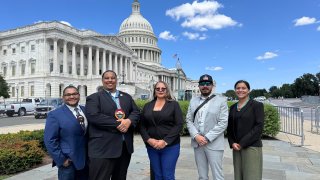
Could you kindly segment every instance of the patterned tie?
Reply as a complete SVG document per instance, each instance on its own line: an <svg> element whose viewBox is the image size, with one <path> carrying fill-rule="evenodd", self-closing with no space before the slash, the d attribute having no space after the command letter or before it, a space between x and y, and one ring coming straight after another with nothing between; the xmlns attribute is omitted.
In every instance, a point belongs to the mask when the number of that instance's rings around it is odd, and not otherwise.
<svg viewBox="0 0 320 180"><path fill-rule="evenodd" d="M76 113L77 120L78 120L83 130L85 131L85 127L84 118L80 113L78 108L77 107L75 108L74 109Z"/></svg>

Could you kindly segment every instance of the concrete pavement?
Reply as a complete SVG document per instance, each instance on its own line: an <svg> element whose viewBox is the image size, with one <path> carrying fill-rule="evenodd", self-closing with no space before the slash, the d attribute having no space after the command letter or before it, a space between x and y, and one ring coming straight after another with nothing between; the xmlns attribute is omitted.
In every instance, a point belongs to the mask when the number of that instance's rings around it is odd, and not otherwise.
<svg viewBox="0 0 320 180"><path fill-rule="evenodd" d="M299 147L283 141L271 139L273 140L263 140L264 145L263 150L264 163L263 176L264 180L320 180L320 152L314 151L303 147ZM129 168L127 180L145 180L149 179L149 162L146 150L140 136L135 136L135 150ZM176 171L176 180L193 180L197 179L197 172L194 157L193 150L190 145L190 141L189 137L182 137L180 157L179 158ZM50 164L7 178L10 180L53 180L57 179L57 168L52 168ZM229 148L226 141L223 167L226 180L233 180L232 152ZM4 132L5 128L9 131L9 126L0 128L0 132ZM38 129L41 125L34 125L34 128ZM28 130L32 130L32 126L28 126ZM318 143L318 141L313 143Z"/></svg>

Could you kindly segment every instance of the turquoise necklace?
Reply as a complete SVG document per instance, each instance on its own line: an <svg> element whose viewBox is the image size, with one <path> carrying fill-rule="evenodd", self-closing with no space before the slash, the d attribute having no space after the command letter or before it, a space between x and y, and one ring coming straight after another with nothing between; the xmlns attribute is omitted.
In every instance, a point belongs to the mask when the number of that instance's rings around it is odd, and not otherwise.
<svg viewBox="0 0 320 180"><path fill-rule="evenodd" d="M247 104L250 99L249 96L246 101L245 100L245 104L244 102L243 104L240 108L239 104L239 100L237 103L237 111L241 111L242 108Z"/></svg>

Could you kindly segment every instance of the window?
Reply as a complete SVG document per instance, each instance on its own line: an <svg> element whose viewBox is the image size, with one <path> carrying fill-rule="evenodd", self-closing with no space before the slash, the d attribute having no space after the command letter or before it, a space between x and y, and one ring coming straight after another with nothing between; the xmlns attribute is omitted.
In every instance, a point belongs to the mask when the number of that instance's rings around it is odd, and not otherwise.
<svg viewBox="0 0 320 180"><path fill-rule="evenodd" d="M3 50L3 55L6 55L7 54L7 50Z"/></svg>
<svg viewBox="0 0 320 180"><path fill-rule="evenodd" d="M35 45L31 45L31 51L35 51Z"/></svg>
<svg viewBox="0 0 320 180"><path fill-rule="evenodd" d="M32 62L31 65L31 74L35 74L35 64L36 66L35 62Z"/></svg>
<svg viewBox="0 0 320 180"><path fill-rule="evenodd" d="M11 87L11 90L12 94L11 92L13 98L14 96L15 98L15 87Z"/></svg>
<svg viewBox="0 0 320 180"><path fill-rule="evenodd" d="M24 97L24 86L21 86L20 89L21 94L19 95L22 97Z"/></svg>
<svg viewBox="0 0 320 180"><path fill-rule="evenodd" d="M25 47L23 45L21 48L21 52L24 53L25 51Z"/></svg>
<svg viewBox="0 0 320 180"><path fill-rule="evenodd" d="M15 54L16 53L16 49L14 48L12 48L12 54Z"/></svg>
<svg viewBox="0 0 320 180"><path fill-rule="evenodd" d="M72 74L72 66L69 66L69 74Z"/></svg>
<svg viewBox="0 0 320 180"><path fill-rule="evenodd" d="M7 72L7 67L5 67L7 66L3 67L3 72L4 78L6 76Z"/></svg>
<svg viewBox="0 0 320 180"><path fill-rule="evenodd" d="M25 64L21 64L21 75L25 75L25 69L26 65Z"/></svg>
<svg viewBox="0 0 320 180"><path fill-rule="evenodd" d="M77 52L77 56L80 57L80 52Z"/></svg>
<svg viewBox="0 0 320 180"><path fill-rule="evenodd" d="M52 45L50 45L50 50L53 51L54 50L54 46Z"/></svg>
<svg viewBox="0 0 320 180"><path fill-rule="evenodd" d="M13 65L12 68L12 76L15 76L16 72L16 65Z"/></svg>
<svg viewBox="0 0 320 180"><path fill-rule="evenodd" d="M63 53L63 48L60 48L60 52Z"/></svg>
<svg viewBox="0 0 320 180"><path fill-rule="evenodd" d="M32 96L33 98L34 94L34 85L31 85L30 88L30 96Z"/></svg>
<svg viewBox="0 0 320 180"><path fill-rule="evenodd" d="M72 55L72 50L69 50L69 55Z"/></svg>
<svg viewBox="0 0 320 180"><path fill-rule="evenodd" d="M63 65L60 65L60 73L63 73Z"/></svg>

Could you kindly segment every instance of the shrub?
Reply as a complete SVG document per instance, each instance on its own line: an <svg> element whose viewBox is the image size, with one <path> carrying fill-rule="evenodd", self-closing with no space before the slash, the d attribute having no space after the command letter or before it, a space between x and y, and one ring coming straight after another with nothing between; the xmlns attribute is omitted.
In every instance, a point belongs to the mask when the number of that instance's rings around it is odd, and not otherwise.
<svg viewBox="0 0 320 180"><path fill-rule="evenodd" d="M269 136L273 137L277 135L279 133L280 129L280 120L278 112L276 108L269 104L264 104L265 121L264 124L263 135L265 136Z"/></svg>
<svg viewBox="0 0 320 180"><path fill-rule="evenodd" d="M26 141L37 140L39 142L39 146L42 150L46 151L46 147L45 146L43 136L44 138L44 129L40 130L28 131L21 131L17 134L22 140Z"/></svg>
<svg viewBox="0 0 320 180"><path fill-rule="evenodd" d="M44 151L40 148L39 147L39 143L37 140L25 141L15 137L14 140L12 140L6 141L6 138L0 140L0 174L10 174L15 173L26 170L32 167L37 164L41 163L44 155Z"/></svg>
<svg viewBox="0 0 320 180"><path fill-rule="evenodd" d="M181 107L184 122L183 125L182 132L181 130L180 135L185 136L185 135L189 135L188 128L187 130L186 117L189 105L189 101L179 101L180 109Z"/></svg>
<svg viewBox="0 0 320 180"><path fill-rule="evenodd" d="M11 134L12 133L6 134L0 134L0 174L10 174L15 173L26 170L42 162L42 159L45 153L44 152L45 149L43 139L44 130L38 130L34 131L20 131L19 133Z"/></svg>

